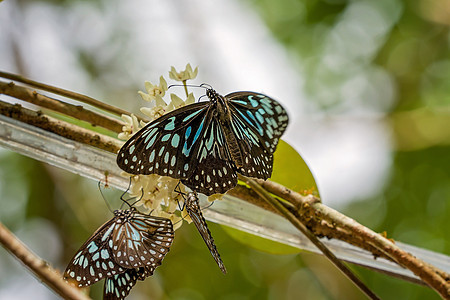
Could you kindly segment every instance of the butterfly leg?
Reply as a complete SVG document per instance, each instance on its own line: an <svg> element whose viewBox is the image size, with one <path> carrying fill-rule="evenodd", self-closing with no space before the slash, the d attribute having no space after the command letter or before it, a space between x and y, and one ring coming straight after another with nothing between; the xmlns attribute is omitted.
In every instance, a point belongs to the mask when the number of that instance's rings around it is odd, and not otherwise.
<svg viewBox="0 0 450 300"><path fill-rule="evenodd" d="M131 199L125 199L124 197L126 193L130 190L132 181L132 176L130 176L129 184L127 188L124 192L120 197L123 203L122 205L123 207L123 204L127 204L130 208L132 207L143 198L144 194L144 191L142 187L141 190L141 194L139 198L134 202L131 204L127 201L129 201L132 199L136 199L135 197L129 198ZM121 208L122 210L122 207Z"/></svg>
<svg viewBox="0 0 450 300"><path fill-rule="evenodd" d="M182 192L180 187L181 181L178 181L177 185L175 186L174 191L181 195L185 196L187 194L183 192Z"/></svg>
<svg viewBox="0 0 450 300"><path fill-rule="evenodd" d="M120 198L123 202L127 202L128 201L124 199L124 196L130 189L132 181L132 177L130 176L129 180L129 184L127 188L124 192L120 197Z"/></svg>
<svg viewBox="0 0 450 300"><path fill-rule="evenodd" d="M186 203L186 193L182 192L180 188L181 181L179 181L173 190L177 193L183 198L184 202L182 206L180 204L178 200L177 198L178 205L178 209L179 208L181 212L182 211L184 210Z"/></svg>

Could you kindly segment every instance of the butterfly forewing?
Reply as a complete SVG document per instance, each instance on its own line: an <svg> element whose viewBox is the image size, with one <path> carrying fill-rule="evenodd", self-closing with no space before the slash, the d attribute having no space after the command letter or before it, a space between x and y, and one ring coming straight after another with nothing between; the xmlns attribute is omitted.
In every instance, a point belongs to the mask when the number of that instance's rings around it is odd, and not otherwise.
<svg viewBox="0 0 450 300"><path fill-rule="evenodd" d="M232 112L232 117L231 128L235 138L239 141L238 146L242 154L242 164L239 168L239 172L246 176L264 179L270 178L272 172L273 162L273 158L272 154L275 150L280 137L286 128L288 123L287 113L282 106L272 99L264 95L250 92L236 92L226 96L230 108Z"/></svg>
<svg viewBox="0 0 450 300"><path fill-rule="evenodd" d="M155 268L160 265L163 258L169 250L174 238L174 234L172 222L168 219L150 216L134 211L132 217L133 222L127 222L122 226L121 230L114 231L113 236L113 251L115 260L119 265L125 268L152 267Z"/></svg>
<svg viewBox="0 0 450 300"><path fill-rule="evenodd" d="M277 145L280 138L284 132L288 124L288 116L284 108L276 101L265 95L251 92L236 92L224 96L229 100L228 102L233 111L233 116L237 117L243 121L247 128L251 130L258 138L261 142L261 145L271 153L275 151Z"/></svg>
<svg viewBox="0 0 450 300"><path fill-rule="evenodd" d="M72 259L65 271L64 278L69 281L75 281L78 286L88 286L102 279L125 271L122 267L115 262L110 246L112 242L111 237L113 232L117 229L116 218L113 218L100 227L82 246Z"/></svg>
<svg viewBox="0 0 450 300"><path fill-rule="evenodd" d="M203 136L204 132L208 127L207 121L211 119L208 115L211 110L209 108L209 102L201 102L186 106L174 111L168 113L148 124L129 139L120 150L117 157L117 162L120 168L131 174L157 174L178 179L184 178L189 170L190 161L198 146L199 137Z"/></svg>
<svg viewBox="0 0 450 300"><path fill-rule="evenodd" d="M130 292L132 288L136 283L138 279L143 280L147 277L152 275L154 270L153 268L145 267L141 267L143 268L128 269L123 273L112 276L106 279L104 286L104 300L115 300L124 299Z"/></svg>
<svg viewBox="0 0 450 300"><path fill-rule="evenodd" d="M188 193L185 202L187 212L201 235L209 250L214 259L223 273L226 274L226 269L222 261L218 252L213 238L201 211L198 200L198 197L196 193Z"/></svg>
<svg viewBox="0 0 450 300"><path fill-rule="evenodd" d="M105 289L110 297L127 293L136 282L136 278L142 280L147 276L151 275L156 267L160 265L162 260L169 250L173 240L174 234L172 223L169 219L151 216L140 213L135 208L114 211L115 217L100 227L83 245L68 265L64 274L65 280L74 281L81 287L90 285L104 278L110 279L106 284Z"/></svg>

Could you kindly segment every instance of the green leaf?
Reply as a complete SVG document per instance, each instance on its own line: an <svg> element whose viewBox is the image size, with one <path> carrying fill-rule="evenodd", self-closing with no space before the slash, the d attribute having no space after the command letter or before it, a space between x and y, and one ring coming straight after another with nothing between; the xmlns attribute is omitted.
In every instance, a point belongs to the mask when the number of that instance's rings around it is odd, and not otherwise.
<svg viewBox="0 0 450 300"><path fill-rule="evenodd" d="M270 180L281 184L303 195L312 194L319 196L319 193L315 179L307 165L300 155L294 148L284 141L280 140L280 141L274 154L274 163L272 176Z"/></svg>
<svg viewBox="0 0 450 300"><path fill-rule="evenodd" d="M314 178L310 170L305 162L295 149L285 142L280 140L277 149L274 154L274 163L272 176L270 180L281 184L303 195L312 194L319 196L318 189ZM272 254L291 254L300 252L300 249L267 239L235 229L226 226L222 226L231 237L240 242L255 249Z"/></svg>

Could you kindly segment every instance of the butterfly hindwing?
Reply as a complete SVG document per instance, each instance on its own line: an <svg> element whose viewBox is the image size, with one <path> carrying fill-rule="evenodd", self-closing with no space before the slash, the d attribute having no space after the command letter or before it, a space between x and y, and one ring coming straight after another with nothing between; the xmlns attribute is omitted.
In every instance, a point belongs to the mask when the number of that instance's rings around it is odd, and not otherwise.
<svg viewBox="0 0 450 300"><path fill-rule="evenodd" d="M188 194L185 200L186 210L206 244L211 254L221 270L225 275L227 271L219 254L213 238L201 211L198 200L198 197L196 193L188 193Z"/></svg>
<svg viewBox="0 0 450 300"><path fill-rule="evenodd" d="M247 128L253 131L260 141L262 146L272 154L275 150L280 138L284 132L288 124L288 116L284 108L276 101L265 95L252 92L235 92L225 96L229 104L233 111L232 115L237 117L242 120Z"/></svg>
<svg viewBox="0 0 450 300"><path fill-rule="evenodd" d="M128 269L123 273L115 275L110 277L105 280L104 289L104 295L103 300L120 300L125 298L130 292L133 287L136 283L138 279L143 280L147 277L153 275L154 268L142 267L140 268L132 269Z"/></svg>
<svg viewBox="0 0 450 300"><path fill-rule="evenodd" d="M106 278L104 291L105 299L123 299L130 291L137 279L143 280L148 276L152 275L156 267L160 265L162 260L169 250L174 238L173 224L169 219L142 214L133 207L127 210L116 210L113 218L100 227L82 246L68 265L64 274L64 278L69 281L75 281L80 287L90 285L102 279Z"/></svg>
<svg viewBox="0 0 450 300"><path fill-rule="evenodd" d="M124 299L130 292L132 288L136 283L138 278L136 269L129 269L123 273L115 275L106 279L104 285L104 295L103 300L113 300Z"/></svg>
<svg viewBox="0 0 450 300"><path fill-rule="evenodd" d="M116 228L117 224L115 222L116 218L113 218L100 227L81 247L79 251L75 255L67 267L64 274L64 279L71 281L75 281L79 287L90 285L102 279L125 271L125 270L114 261L110 246L112 233Z"/></svg>
<svg viewBox="0 0 450 300"><path fill-rule="evenodd" d="M264 95L250 92L237 92L225 96L228 100L229 107L232 111L232 117L231 128L236 140L239 141L238 146L242 154L243 159L240 166L238 166L240 173L246 176L264 179L270 178L272 172L273 162L273 155L280 137L286 128L288 123L287 113L282 106L272 99Z"/></svg>
<svg viewBox="0 0 450 300"><path fill-rule="evenodd" d="M172 222L168 219L146 215L138 212L134 211L132 217L133 222L125 222L120 230L114 231L112 239L113 241L113 252L115 260L119 265L125 268L133 268L146 267L154 269L161 264L161 261L169 250L174 238Z"/></svg>

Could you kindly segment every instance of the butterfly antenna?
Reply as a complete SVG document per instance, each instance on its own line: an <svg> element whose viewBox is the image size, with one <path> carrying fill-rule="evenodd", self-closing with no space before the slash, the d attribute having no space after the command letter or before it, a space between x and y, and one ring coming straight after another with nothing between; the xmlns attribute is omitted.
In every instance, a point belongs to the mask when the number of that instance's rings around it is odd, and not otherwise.
<svg viewBox="0 0 450 300"><path fill-rule="evenodd" d="M168 87L169 90L171 87L186 87L184 86L188 87L201 88L207 88L203 86L205 84L197 85L192 85L188 84L184 85L180 84L173 84L169 86Z"/></svg>
<svg viewBox="0 0 450 300"><path fill-rule="evenodd" d="M203 95L199 97L198 101L200 102L201 99L205 97L207 97L207 95Z"/></svg>
<svg viewBox="0 0 450 300"><path fill-rule="evenodd" d="M205 83L201 83L203 84L200 84L200 87L207 89L213 89L211 85Z"/></svg>
<svg viewBox="0 0 450 300"><path fill-rule="evenodd" d="M127 188L122 194L120 197L120 198L122 201L123 202L121 206L121 210L123 207L123 205L126 203L131 209L131 205L128 203L129 199L125 199L124 197L126 193L127 194L130 189L132 181L132 177L130 176L129 180L129 184Z"/></svg>
<svg viewBox="0 0 450 300"><path fill-rule="evenodd" d="M110 212L114 212L113 211L110 205L106 199L102 191L101 186L101 181L99 181L98 184L98 188L101 194L103 199L105 202L107 206L110 211Z"/></svg>
<svg viewBox="0 0 450 300"><path fill-rule="evenodd" d="M214 203L216 201L211 202L209 205L208 205L202 208L202 210L210 208Z"/></svg>
<svg viewBox="0 0 450 300"><path fill-rule="evenodd" d="M130 189L132 180L132 178L130 175L128 187L127 188L120 197L120 199L124 202L128 202L126 201L128 200L124 199L124 195L127 194Z"/></svg>
<svg viewBox="0 0 450 300"><path fill-rule="evenodd" d="M130 206L127 201L123 200L123 201L120 207L120 210L122 210L125 203L129 206Z"/></svg>
<svg viewBox="0 0 450 300"><path fill-rule="evenodd" d="M142 187L141 189L141 195L138 200L137 200L130 205L130 203L129 205L127 201L127 203L130 207L130 208L132 207L137 203L142 200L142 199L144 195L144 191ZM130 198L129 200L131 200Z"/></svg>

